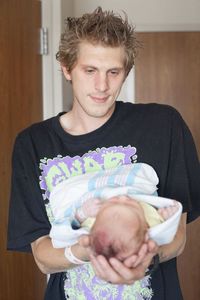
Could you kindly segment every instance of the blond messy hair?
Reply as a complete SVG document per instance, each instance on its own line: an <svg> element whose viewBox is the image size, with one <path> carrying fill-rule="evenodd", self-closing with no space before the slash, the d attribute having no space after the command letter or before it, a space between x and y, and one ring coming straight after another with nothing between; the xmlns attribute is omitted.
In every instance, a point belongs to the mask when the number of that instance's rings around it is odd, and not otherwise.
<svg viewBox="0 0 200 300"><path fill-rule="evenodd" d="M116 14L112 11L103 11L100 6L91 13L87 13L78 18L66 18L66 24L65 31L62 33L59 48L59 50L56 55L56 58L60 63L63 66L70 72L76 64L78 56L79 48L80 43L85 41L95 45L95 44L99 44L104 46L113 47L117 47L122 46L125 51L125 58L124 65L127 76L134 63L135 58L137 51L138 43L136 39L135 34L134 27L128 23L128 19L126 14L124 13L125 17L124 19L119 15Z"/></svg>

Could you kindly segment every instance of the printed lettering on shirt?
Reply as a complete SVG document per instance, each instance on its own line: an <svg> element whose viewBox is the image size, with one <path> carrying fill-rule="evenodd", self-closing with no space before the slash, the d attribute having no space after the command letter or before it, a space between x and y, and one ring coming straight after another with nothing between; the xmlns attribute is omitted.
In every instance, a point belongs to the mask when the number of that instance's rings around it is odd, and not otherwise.
<svg viewBox="0 0 200 300"><path fill-rule="evenodd" d="M115 146L107 148L99 148L93 151L90 151L82 156L76 156L72 157L68 156L64 157L60 155L54 158L45 158L41 159L40 164L41 175L40 176L40 186L43 191L43 196L49 221L53 222L53 216L48 201L49 196L53 188L63 181L74 176L80 175L85 173L92 172L114 168L118 166L137 162L137 152L136 148L129 145L125 147L121 146ZM137 281L132 285L113 285L99 279L95 274L90 264L85 264L67 271L64 281L64 291L66 299L71 300L89 300L98 300L102 299L107 300L122 300L152 300L153 292L150 283L150 276L146 276L143 280Z"/></svg>

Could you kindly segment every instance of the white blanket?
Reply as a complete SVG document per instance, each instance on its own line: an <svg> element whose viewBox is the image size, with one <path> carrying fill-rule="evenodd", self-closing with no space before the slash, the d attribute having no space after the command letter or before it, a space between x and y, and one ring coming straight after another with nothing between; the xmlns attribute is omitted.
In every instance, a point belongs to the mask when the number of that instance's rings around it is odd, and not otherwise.
<svg viewBox="0 0 200 300"><path fill-rule="evenodd" d="M50 205L53 215L54 220L50 232L52 243L55 248L61 248L75 244L80 236L84 234L88 234L88 229L82 228L75 229L72 225L75 220L75 211L87 200L93 198L99 198L105 201L111 197L121 195L128 195L135 200L147 202L157 208L173 205L173 200L157 196L157 190L158 178L154 169L149 165L142 163L137 163L133 164L120 166L114 169L105 170L81 175L70 178L62 182L53 189L50 195ZM151 239L155 240L158 245L170 243L173 239L178 227L182 210L182 206L179 202L179 209L174 215L164 222L149 229L149 235Z"/></svg>

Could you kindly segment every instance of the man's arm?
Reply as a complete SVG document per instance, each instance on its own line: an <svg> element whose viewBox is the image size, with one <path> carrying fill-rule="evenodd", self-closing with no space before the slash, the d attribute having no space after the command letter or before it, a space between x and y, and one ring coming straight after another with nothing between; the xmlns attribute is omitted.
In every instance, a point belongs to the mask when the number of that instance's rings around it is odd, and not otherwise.
<svg viewBox="0 0 200 300"><path fill-rule="evenodd" d="M181 218L180 224L176 235L172 243L159 247L158 251L154 244L153 244L148 251L148 252L136 268L126 267L131 265L131 257L126 265L127 266L113 258L108 263L104 257L93 258L91 262L97 274L106 281L110 281L114 283L129 283L135 280L141 279L144 276L146 268L148 267L151 261L153 256L158 252L160 257L160 261L163 262L181 254L184 248L186 240L186 214L183 214ZM40 269L43 273L47 274L65 271L67 269L74 267L64 256L64 249L56 249L52 247L51 239L47 236L38 239L31 244L34 257L37 264ZM76 257L82 260L89 260L89 251L86 245L81 246L78 244L72 246L72 251ZM132 266L136 262L134 257Z"/></svg>
<svg viewBox="0 0 200 300"><path fill-rule="evenodd" d="M42 273L46 274L50 274L59 272L63 272L67 269L73 268L75 265L68 261L64 254L64 248L53 248L51 240L48 236L44 236L31 243L32 251L35 261ZM71 249L75 257L88 262L89 258L88 249L85 247L80 246L79 244L76 244L71 247Z"/></svg>
<svg viewBox="0 0 200 300"><path fill-rule="evenodd" d="M160 262L164 262L180 255L183 251L185 246L186 240L186 226L187 214L185 213L183 214L182 214L179 226L176 234L173 241L169 244L164 245L159 247L158 254L159 254Z"/></svg>

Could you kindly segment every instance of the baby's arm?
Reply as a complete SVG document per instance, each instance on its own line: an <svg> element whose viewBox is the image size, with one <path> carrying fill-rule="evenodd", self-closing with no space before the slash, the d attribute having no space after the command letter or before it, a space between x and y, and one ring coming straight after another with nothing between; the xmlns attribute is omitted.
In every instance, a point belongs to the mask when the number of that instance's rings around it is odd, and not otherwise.
<svg viewBox="0 0 200 300"><path fill-rule="evenodd" d="M173 200L174 204L167 207L160 208L159 207L158 212L164 220L166 220L170 218L171 216L177 212L179 207L178 202L174 200L174 202Z"/></svg>
<svg viewBox="0 0 200 300"><path fill-rule="evenodd" d="M85 221L88 217L96 217L97 214L102 204L102 202L101 200L96 198L92 198L84 202L82 206L79 208L77 210L75 214L75 218L81 223Z"/></svg>

